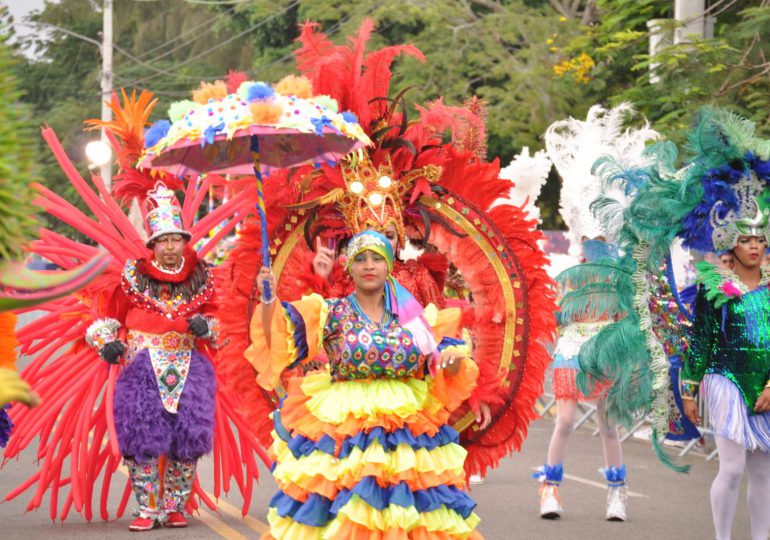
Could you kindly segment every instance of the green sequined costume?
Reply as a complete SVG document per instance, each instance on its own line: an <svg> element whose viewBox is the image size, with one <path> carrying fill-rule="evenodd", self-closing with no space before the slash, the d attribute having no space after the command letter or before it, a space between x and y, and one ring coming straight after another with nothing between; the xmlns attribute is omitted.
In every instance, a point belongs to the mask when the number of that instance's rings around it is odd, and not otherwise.
<svg viewBox="0 0 770 540"><path fill-rule="evenodd" d="M716 267L707 263L700 263L698 279L700 283L695 305L690 347L682 376L683 394L693 395L702 380L709 409L709 417L715 434L742 444L748 449L770 450L770 413L754 414L754 407L770 376L770 272L770 267L763 267L759 287L750 291L732 271Z"/></svg>
<svg viewBox="0 0 770 540"><path fill-rule="evenodd" d="M699 382L706 373L719 373L733 381L739 388L746 402L747 407L752 410L767 381L770 368L770 288L761 287L737 300L725 304L722 309L718 309L706 299L705 291L699 291L695 306L696 319L693 329L690 354L685 365L684 380ZM724 331L720 329L724 315ZM756 323L758 327L750 328L751 323Z"/></svg>

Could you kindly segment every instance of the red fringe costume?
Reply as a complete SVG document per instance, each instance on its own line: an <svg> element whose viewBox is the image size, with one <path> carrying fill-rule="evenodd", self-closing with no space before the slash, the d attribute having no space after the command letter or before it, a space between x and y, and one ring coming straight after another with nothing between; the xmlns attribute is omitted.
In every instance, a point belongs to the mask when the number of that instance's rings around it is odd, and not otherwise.
<svg viewBox="0 0 770 540"><path fill-rule="evenodd" d="M111 260L103 274L75 294L34 307L46 313L17 331L22 354L34 357L22 374L40 396L43 404L31 409L16 404L10 414L17 428L4 454L6 461L16 458L34 441L39 440L36 453L41 468L28 479L5 496L6 502L31 489L35 489L27 510L39 508L48 493L50 519L65 519L73 508L90 522L96 511L103 521L122 517L131 493L131 483L126 479L123 496L117 504L109 500L110 485L121 461L113 414L115 383L122 366L106 364L85 341L86 330L95 319L115 314L110 300L119 288L125 260L151 258L152 253L98 176L91 177L92 187L79 174L51 129L45 128L42 134L69 180L91 212L90 217L44 186L36 186L39 196L37 202L51 217L58 218L94 241L99 247L74 241L48 229L41 229L40 239L32 244L32 251L66 269L76 267L104 249ZM227 393L220 359L207 349L206 356L212 361L217 380L213 450L214 472L214 498L229 490L233 479L244 497L243 514L248 512L254 481L259 477L255 454L266 463L270 462L244 419L237 411L237 397ZM112 105L116 120L105 125L123 170L116 178L119 199L127 203L162 179L169 187L180 185L172 178L132 168L143 147L143 132L155 101L149 92L139 96L123 94L123 104L113 95ZM234 199L193 224L198 209L215 177L211 175L199 182L189 180L181 212L185 230L191 232L190 246L205 236L214 225L225 222L221 232L197 252L201 258L253 208L250 201ZM189 511L198 508L198 498L214 511L217 504L204 492L196 477L187 507ZM184 319L168 322L162 329L187 328ZM131 324L147 327L148 319L140 314ZM94 507L94 492L100 493L98 505ZM64 494L64 504L59 506L59 493ZM158 332L157 323L148 330Z"/></svg>
<svg viewBox="0 0 770 540"><path fill-rule="evenodd" d="M536 243L543 237L521 208L507 205L491 208L493 201L507 194L511 183L499 178L499 161L488 162L478 156L484 146L484 126L474 100L465 107L447 107L439 100L419 109L420 119L409 123L400 108L402 96L388 97L393 58L403 53L424 60L419 50L410 45L394 46L367 53L365 49L374 25L366 20L348 46L336 46L311 22L304 26L299 40L301 47L296 53L299 71L313 82L314 94L327 94L338 101L340 110L351 110L376 146L335 167L272 174L265 193L274 271L279 280L277 295L283 300L294 300L311 291L338 295L339 283L332 285L312 273L313 236L340 244L352 235L344 216L351 180L364 177L366 167L388 175L397 186L404 234L418 240L427 235L426 218L432 223L428 241L458 269L469 289L473 306L465 318L475 346L473 356L480 368L479 384L471 397L454 415L451 424L461 432L461 443L467 448L466 473L484 473L508 453L521 448L529 422L537 416L532 406L542 392L544 372L550 360L544 345L555 337L554 285L543 269L547 259ZM256 386L254 369L242 356L249 344L248 325L258 301L255 277L261 264L259 226L254 218L246 222L237 243L225 264L218 270L219 290L228 300L218 312L225 344L219 353L233 393L242 399L244 413L256 427L265 446L270 443L270 415L279 397ZM418 294L428 276L425 264L409 261L404 266L413 277L404 284ZM474 412L482 399L491 405L493 421L486 430L474 428ZM453 143L442 143L442 130L450 129ZM439 270L436 285L442 285L446 275Z"/></svg>

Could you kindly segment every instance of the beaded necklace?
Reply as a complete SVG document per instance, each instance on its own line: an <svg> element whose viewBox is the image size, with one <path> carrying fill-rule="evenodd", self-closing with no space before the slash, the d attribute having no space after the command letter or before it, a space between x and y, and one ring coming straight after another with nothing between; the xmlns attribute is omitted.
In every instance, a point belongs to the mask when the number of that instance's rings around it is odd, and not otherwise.
<svg viewBox="0 0 770 540"><path fill-rule="evenodd" d="M169 269L160 265L153 259L151 263L154 267L160 271L168 274L175 275L180 273L184 267L185 263L185 258L183 255L178 265L174 269Z"/></svg>
<svg viewBox="0 0 770 540"><path fill-rule="evenodd" d="M349 296L350 302L356 312L367 322L375 326L383 327L390 325L392 320L391 315L387 309L383 309L383 315L380 323L374 323L366 313L364 312L357 299L355 293L351 293Z"/></svg>

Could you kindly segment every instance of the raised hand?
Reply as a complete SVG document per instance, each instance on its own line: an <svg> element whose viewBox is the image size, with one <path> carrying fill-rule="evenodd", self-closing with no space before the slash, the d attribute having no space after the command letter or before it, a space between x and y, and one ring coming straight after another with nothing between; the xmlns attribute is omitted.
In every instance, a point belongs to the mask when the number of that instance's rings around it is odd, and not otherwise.
<svg viewBox="0 0 770 540"><path fill-rule="evenodd" d="M315 255L313 259L313 269L315 274L325 279L329 276L333 267L335 256L334 250L324 246L320 237L316 237L316 244Z"/></svg>

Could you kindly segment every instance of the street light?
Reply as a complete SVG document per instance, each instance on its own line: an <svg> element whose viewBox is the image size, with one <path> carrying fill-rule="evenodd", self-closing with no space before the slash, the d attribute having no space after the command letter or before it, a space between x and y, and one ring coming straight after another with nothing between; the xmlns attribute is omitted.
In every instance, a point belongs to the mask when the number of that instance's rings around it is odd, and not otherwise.
<svg viewBox="0 0 770 540"><path fill-rule="evenodd" d="M85 153L91 166L95 168L105 166L111 161L112 153L110 146L101 140L95 140L88 143L85 147Z"/></svg>

